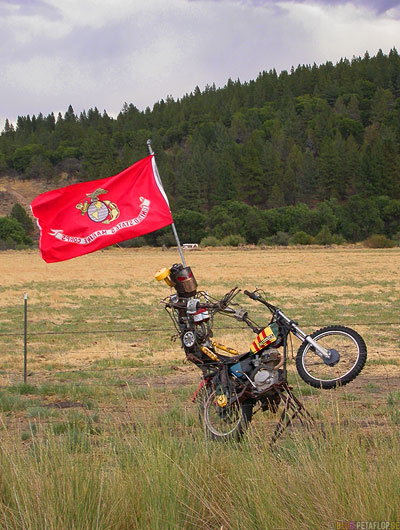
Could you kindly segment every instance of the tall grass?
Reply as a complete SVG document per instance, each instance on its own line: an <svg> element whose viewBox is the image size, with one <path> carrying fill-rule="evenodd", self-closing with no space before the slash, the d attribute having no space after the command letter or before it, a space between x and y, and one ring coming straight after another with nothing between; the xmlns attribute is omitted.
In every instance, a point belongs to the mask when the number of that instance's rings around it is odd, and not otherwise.
<svg viewBox="0 0 400 530"><path fill-rule="evenodd" d="M185 431L181 438L170 422L160 423L157 430L151 420L124 429L110 428L107 435L93 435L87 430L77 430L71 422L71 428L58 437L53 432L40 436L34 435L28 445L17 441L15 434L5 432L0 450L0 528L9 529L147 529L217 529L328 528L329 523L336 520L396 520L400 490L399 472L396 463L400 458L400 432L387 427L361 429L356 427L331 428L324 433L296 430L272 451L268 448L269 440L261 431L253 430L241 444L220 444L206 440L200 431L182 423Z"/></svg>
<svg viewBox="0 0 400 530"><path fill-rule="evenodd" d="M218 297L237 284L244 288L259 285L307 330L333 323L359 324L369 347L369 362L353 385L327 393L307 386L290 370L290 382L316 419L329 424L323 432L308 433L296 428L284 435L273 452L269 447L273 418L267 413L255 418L242 444L218 444L205 439L196 412L187 403L197 384L173 368L184 357L178 343L169 343L171 324L156 302L167 294L166 287L150 280L149 264L154 272L177 258L152 250L125 252L96 253L54 268L44 268L38 257L27 260L25 254L5 254L0 261L4 282L0 311L1 344L0 377L0 529L91 529L146 529L233 530L311 528L325 528L336 520L396 520L399 495L400 424L397 356L398 334L398 251L374 252L362 249L304 251L283 249L251 252L251 267L242 268L249 256L234 250L195 252L189 257L200 286ZM21 380L22 336L21 303L23 291L29 292L29 384L15 384ZM216 320L215 333L219 340L244 352L254 338L249 331L223 329L227 322ZM238 300L260 324L267 317L262 307L240 296ZM160 326L162 333L113 333L113 329L149 329ZM77 332L81 334L33 334L45 332ZM88 334L88 330L107 330L107 334ZM391 322L390 326L373 326L374 322Z"/></svg>

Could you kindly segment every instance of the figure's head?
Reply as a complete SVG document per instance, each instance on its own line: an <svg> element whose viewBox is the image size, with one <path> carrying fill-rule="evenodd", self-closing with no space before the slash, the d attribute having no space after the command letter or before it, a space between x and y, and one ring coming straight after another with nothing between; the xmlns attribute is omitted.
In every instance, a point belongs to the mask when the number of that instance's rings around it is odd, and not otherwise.
<svg viewBox="0 0 400 530"><path fill-rule="evenodd" d="M165 268L160 270L154 277L159 281L164 280L169 286L173 286L176 290L178 295L185 298L191 297L196 294L197 284L196 280L192 272L190 267L185 267L181 264L174 264L169 269Z"/></svg>

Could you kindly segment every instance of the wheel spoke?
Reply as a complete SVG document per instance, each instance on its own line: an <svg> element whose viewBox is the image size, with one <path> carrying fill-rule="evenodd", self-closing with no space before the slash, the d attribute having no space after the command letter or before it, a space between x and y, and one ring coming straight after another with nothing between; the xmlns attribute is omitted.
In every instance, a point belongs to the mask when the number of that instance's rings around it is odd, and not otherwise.
<svg viewBox="0 0 400 530"><path fill-rule="evenodd" d="M365 363L367 354L365 344L362 338L354 331L349 328L338 326L332 326L321 329L311 335L314 341L327 350L332 350L333 367L315 354L315 350L310 344L305 342L300 348L296 360L296 366L301 377L311 386L327 388L332 388L340 384L346 384L356 377L363 367Z"/></svg>
<svg viewBox="0 0 400 530"><path fill-rule="evenodd" d="M215 437L228 438L233 436L236 437L240 434L241 424L243 420L243 415L242 408L236 399L232 403L222 407L218 405L218 394L214 390L208 398L205 405L204 416L204 420L207 428Z"/></svg>
<svg viewBox="0 0 400 530"><path fill-rule="evenodd" d="M317 379L330 381L345 376L348 371L357 363L359 355L359 349L356 341L349 335L344 335L333 332L329 332L317 339L317 342L326 349L333 349L339 351L340 358L337 364L332 367L327 364L321 359L317 359L310 347L304 356L304 367L307 373L312 377Z"/></svg>

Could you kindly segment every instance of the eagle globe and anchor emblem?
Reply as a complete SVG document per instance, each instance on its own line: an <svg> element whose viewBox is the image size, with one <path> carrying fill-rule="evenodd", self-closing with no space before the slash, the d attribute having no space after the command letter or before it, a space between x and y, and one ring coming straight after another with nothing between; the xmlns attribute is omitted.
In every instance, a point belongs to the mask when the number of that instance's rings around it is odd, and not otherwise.
<svg viewBox="0 0 400 530"><path fill-rule="evenodd" d="M76 207L81 213L83 215L87 214L90 220L97 223L109 224L119 218L120 212L116 204L109 200L104 199L100 200L97 196L108 193L108 191L98 187L94 192L85 195L90 198L90 201L86 200L83 202L77 204Z"/></svg>

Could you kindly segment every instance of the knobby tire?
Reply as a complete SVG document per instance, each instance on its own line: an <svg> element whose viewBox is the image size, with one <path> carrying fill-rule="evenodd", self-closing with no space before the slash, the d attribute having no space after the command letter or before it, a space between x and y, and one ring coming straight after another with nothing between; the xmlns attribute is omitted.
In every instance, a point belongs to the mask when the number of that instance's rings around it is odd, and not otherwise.
<svg viewBox="0 0 400 530"><path fill-rule="evenodd" d="M367 357L367 347L362 337L355 331L350 328L342 326L327 326L316 331L309 336L324 346L335 348L341 356L340 360L336 365L331 367L324 363L322 359L315 354L312 346L305 340L301 345L297 353L296 360L296 368L301 378L309 385L316 388L330 389L346 385L357 377L365 365Z"/></svg>

